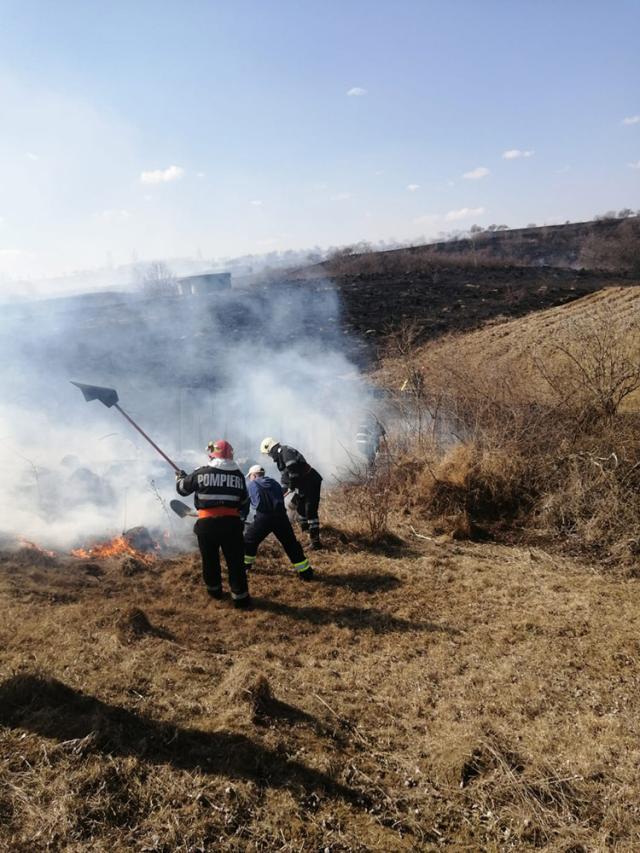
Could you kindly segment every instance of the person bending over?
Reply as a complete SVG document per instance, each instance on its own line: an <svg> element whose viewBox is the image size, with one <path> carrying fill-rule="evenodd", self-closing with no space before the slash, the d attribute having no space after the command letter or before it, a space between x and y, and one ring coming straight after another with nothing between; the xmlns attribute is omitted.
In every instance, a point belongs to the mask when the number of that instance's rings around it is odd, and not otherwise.
<svg viewBox="0 0 640 853"><path fill-rule="evenodd" d="M248 493L254 512L253 520L245 529L244 537L245 549L244 563L248 569L254 564L259 546L268 535L273 533L284 549L298 577L303 580L311 579L314 573L293 530L285 509L283 489L275 480L266 476L263 467L254 464L248 471Z"/></svg>
<svg viewBox="0 0 640 853"><path fill-rule="evenodd" d="M281 474L281 481L283 488L297 492L297 512L302 531L308 531L311 547L316 549L321 547L320 538L320 524L318 516L322 478L318 472L310 466L303 455L296 449L283 444L271 437L267 437L262 442L260 448L261 453L268 455L276 464Z"/></svg>

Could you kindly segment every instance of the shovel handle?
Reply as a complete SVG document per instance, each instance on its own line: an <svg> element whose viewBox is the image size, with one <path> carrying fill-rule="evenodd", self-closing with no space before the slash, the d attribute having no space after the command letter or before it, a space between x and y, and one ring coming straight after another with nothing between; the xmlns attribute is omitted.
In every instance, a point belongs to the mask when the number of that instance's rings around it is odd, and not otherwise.
<svg viewBox="0 0 640 853"><path fill-rule="evenodd" d="M117 403L113 405L137 431L144 437L165 460L169 463L176 473L180 471L180 469L153 441L124 410Z"/></svg>

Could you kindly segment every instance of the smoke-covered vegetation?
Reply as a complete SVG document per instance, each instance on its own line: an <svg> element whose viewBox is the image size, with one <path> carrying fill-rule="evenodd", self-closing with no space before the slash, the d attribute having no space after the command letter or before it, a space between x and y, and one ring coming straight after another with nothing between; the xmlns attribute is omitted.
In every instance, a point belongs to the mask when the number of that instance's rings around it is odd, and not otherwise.
<svg viewBox="0 0 640 853"><path fill-rule="evenodd" d="M166 528L171 522L165 506L173 491L173 472L118 414L96 402L87 405L69 380L117 388L123 407L181 467L195 467L206 459L204 449L209 439L225 436L234 444L237 457L248 465L257 460L260 440L268 434L299 447L328 479L352 450L358 418L367 401L367 391L353 362L340 325L340 305L332 286L324 282L308 288L277 287L219 291L199 298L140 293L93 294L6 306L2 319L2 352L0 458L8 487L3 490L0 529L5 538L24 537L59 547L141 523Z"/></svg>

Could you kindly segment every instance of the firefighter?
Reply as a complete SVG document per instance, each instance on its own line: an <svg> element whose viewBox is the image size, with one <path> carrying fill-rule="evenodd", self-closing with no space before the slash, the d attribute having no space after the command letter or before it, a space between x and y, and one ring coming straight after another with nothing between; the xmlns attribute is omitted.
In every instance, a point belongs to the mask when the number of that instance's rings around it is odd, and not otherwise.
<svg viewBox="0 0 640 853"><path fill-rule="evenodd" d="M254 513L252 521L246 526L244 535L245 555L243 559L248 570L255 562L259 545L269 534L273 533L284 549L291 562L293 569L301 580L310 580L314 573L294 532L285 508L283 489L277 481L265 475L264 469L259 465L254 465L248 471L248 493Z"/></svg>
<svg viewBox="0 0 640 853"><path fill-rule="evenodd" d="M383 425L373 413L367 413L367 415L360 421L356 435L356 444L360 452L367 462L369 466L373 466L380 448L382 442L386 436L386 431Z"/></svg>
<svg viewBox="0 0 640 853"><path fill-rule="evenodd" d="M281 482L285 490L295 491L297 495L297 511L301 529L309 532L310 544L312 549L320 548L320 525L318 515L322 478L320 474L308 464L303 455L296 449L283 444L271 437L267 437L262 442L260 448L261 453L268 455L275 463L281 473Z"/></svg>
<svg viewBox="0 0 640 853"><path fill-rule="evenodd" d="M251 605L244 560L243 524L241 517L248 504L248 493L244 477L233 459L233 448L225 439L209 442L207 448L209 462L188 475L183 471L178 471L176 486L178 494L186 496L195 492L194 504L198 512L198 519L194 526L201 554L203 578L209 595L215 599L223 598L223 589L219 551L221 548L226 561L229 585L234 606L238 608L245 608Z"/></svg>

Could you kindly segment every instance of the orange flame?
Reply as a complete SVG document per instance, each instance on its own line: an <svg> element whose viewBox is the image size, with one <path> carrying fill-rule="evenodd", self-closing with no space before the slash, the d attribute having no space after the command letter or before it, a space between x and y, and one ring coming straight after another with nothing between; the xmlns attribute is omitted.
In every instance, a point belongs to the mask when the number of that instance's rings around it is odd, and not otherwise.
<svg viewBox="0 0 640 853"><path fill-rule="evenodd" d="M44 555L52 558L56 556L55 552L50 550L45 549L30 541L20 537L18 541L20 542L21 547L25 549L29 549Z"/></svg>
<svg viewBox="0 0 640 853"><path fill-rule="evenodd" d="M132 547L130 543L123 537L119 536L107 542L98 543L87 549L78 548L71 551L72 556L85 559L99 559L126 555L134 557L142 562L149 564L153 562L153 556L139 551Z"/></svg>

